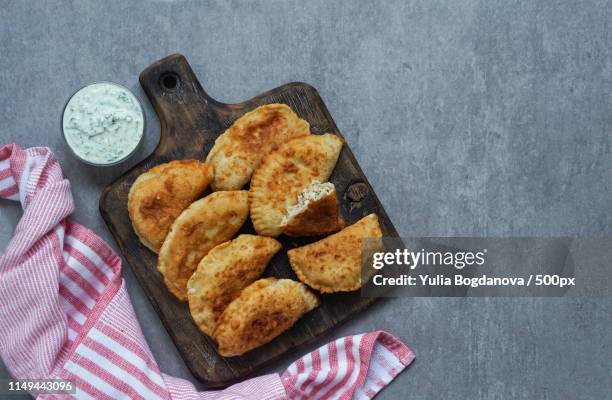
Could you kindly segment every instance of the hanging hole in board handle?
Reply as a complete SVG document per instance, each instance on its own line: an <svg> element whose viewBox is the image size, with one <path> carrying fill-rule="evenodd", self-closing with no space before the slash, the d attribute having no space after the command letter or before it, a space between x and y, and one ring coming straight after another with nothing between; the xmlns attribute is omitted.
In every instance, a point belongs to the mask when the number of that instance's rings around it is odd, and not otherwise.
<svg viewBox="0 0 612 400"><path fill-rule="evenodd" d="M180 77L176 73L172 72L167 72L160 75L159 84L163 91L172 92L177 90L180 86Z"/></svg>

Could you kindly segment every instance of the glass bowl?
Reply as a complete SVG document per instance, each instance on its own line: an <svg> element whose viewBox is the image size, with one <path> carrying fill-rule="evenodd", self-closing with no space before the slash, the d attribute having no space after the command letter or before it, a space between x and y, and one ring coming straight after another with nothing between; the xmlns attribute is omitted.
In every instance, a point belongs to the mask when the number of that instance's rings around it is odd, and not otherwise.
<svg viewBox="0 0 612 400"><path fill-rule="evenodd" d="M63 140L70 151L77 159L84 163L95 166L104 167L117 165L129 159L138 149L141 145L144 137L146 122L144 110L140 101L134 93L125 86L113 82L105 81L99 81L84 86L75 91L69 98L64 106L61 116L60 122ZM134 147L119 158L109 162L97 162L87 158L74 149L67 137L64 120L67 108L70 104L71 100L79 93L100 85L107 85L116 87L126 92L135 102L142 119L142 123L138 133L139 137Z"/></svg>

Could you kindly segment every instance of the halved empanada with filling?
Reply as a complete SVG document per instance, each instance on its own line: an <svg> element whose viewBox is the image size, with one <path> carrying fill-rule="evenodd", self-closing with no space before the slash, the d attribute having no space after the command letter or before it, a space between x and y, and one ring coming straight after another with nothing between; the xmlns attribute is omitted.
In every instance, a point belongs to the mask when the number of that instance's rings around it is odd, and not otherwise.
<svg viewBox="0 0 612 400"><path fill-rule="evenodd" d="M315 182L308 186L298 195L297 204L289 208L281 223L284 233L290 236L314 236L325 235L336 232L344 227L344 221L339 215L339 210L335 187L332 183L328 182L325 183Z"/></svg>
<svg viewBox="0 0 612 400"><path fill-rule="evenodd" d="M195 202L182 212L173 224L160 250L157 265L158 271L163 275L166 286L181 301L187 300L187 294L186 285L201 259L215 246L232 238L244 223L248 215L248 195L246 191L224 191L213 193Z"/></svg>
<svg viewBox="0 0 612 400"><path fill-rule="evenodd" d="M273 238L244 234L232 240L221 244L213 248L200 262L196 270L187 283L187 290L190 312L195 322L204 333L211 336L221 314L232 300L236 299L242 290L260 277L269 261L283 246Z"/></svg>
<svg viewBox="0 0 612 400"><path fill-rule="evenodd" d="M222 134L217 138L214 145L206 159L215 169L215 174L212 186L214 190L239 190L249 181L254 170L260 163L262 158L282 144L294 138L310 134L310 125L304 120L299 118L286 104L270 104L258 107L240 117Z"/></svg>
<svg viewBox="0 0 612 400"><path fill-rule="evenodd" d="M315 289L323 293L327 293L358 290L361 286L361 240L365 238L381 238L382 234L377 215L371 213L354 224L347 227L341 231L309 245L292 249L287 252L292 268L300 280Z"/></svg>
<svg viewBox="0 0 612 400"><path fill-rule="evenodd" d="M298 194L314 181L322 182L327 181L333 170L338 159L343 143L342 139L332 133L321 135L310 135L294 139L283 145L276 151L266 156L253 175L249 192L249 204L254 228L261 235L275 237L281 234L283 229L281 223L289 208L297 204Z"/></svg>
<svg viewBox="0 0 612 400"><path fill-rule="evenodd" d="M267 278L258 280L243 290L239 297L230 303L221 316L213 335L219 346L218 351L221 356L237 356L269 342L294 324L300 317L318 306L319 302L316 296L308 290L306 286L299 282L288 279Z"/></svg>
<svg viewBox="0 0 612 400"><path fill-rule="evenodd" d="M157 253L170 229L171 225L183 210L202 195L206 188L213 178L213 168L208 164L195 160L176 160L168 163L157 165L139 176L131 186L128 196L128 211L135 232L143 244L151 250Z"/></svg>

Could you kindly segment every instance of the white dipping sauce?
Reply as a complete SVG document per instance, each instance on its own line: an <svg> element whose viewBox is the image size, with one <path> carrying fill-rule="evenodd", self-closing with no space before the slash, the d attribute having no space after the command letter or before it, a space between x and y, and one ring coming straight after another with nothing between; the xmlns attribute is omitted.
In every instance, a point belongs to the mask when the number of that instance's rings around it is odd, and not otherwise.
<svg viewBox="0 0 612 400"><path fill-rule="evenodd" d="M105 165L115 164L125 159L136 149L143 135L144 129L144 115L138 99L125 87L108 82L102 82L89 85L76 92L70 99L65 108L62 121L64 136L67 143L76 155L83 160L92 164Z"/></svg>

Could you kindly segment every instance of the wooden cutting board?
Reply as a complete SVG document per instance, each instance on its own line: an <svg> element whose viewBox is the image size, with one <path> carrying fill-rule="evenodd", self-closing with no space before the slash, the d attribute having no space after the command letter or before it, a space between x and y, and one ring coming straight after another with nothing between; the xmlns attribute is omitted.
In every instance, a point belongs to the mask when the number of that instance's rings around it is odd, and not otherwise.
<svg viewBox="0 0 612 400"><path fill-rule="evenodd" d="M186 303L179 302L165 287L161 276L156 269L156 255L141 245L132 228L127 209L127 198L130 187L137 177L155 165L177 159L205 159L216 138L239 117L257 106L270 103L286 103L302 118L309 122L313 133L334 133L341 136L333 120L316 89L304 83L289 83L238 104L223 104L209 97L200 84L184 56L175 53L157 62L140 73L140 83L157 112L161 125L160 142L153 153L106 188L100 197L100 211L121 251L146 293L193 375L210 387L224 386L251 375L263 366L271 363L288 351L297 352L303 346L370 305L376 299L360 297L360 292L320 296L321 306L301 319L289 330L268 344L238 357L225 358L218 355L213 341L198 330L191 317ZM398 236L396 231L358 164L348 144L344 146L330 181L335 184L341 206L341 214L350 225L372 211L378 214L384 236ZM285 251L281 251L273 258L264 275L297 279L290 267ZM282 237L278 238L286 249L305 244L307 240ZM254 232L248 221L239 233Z"/></svg>

